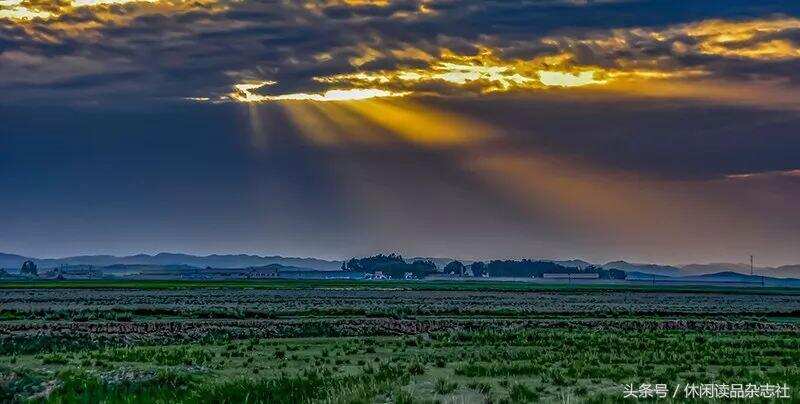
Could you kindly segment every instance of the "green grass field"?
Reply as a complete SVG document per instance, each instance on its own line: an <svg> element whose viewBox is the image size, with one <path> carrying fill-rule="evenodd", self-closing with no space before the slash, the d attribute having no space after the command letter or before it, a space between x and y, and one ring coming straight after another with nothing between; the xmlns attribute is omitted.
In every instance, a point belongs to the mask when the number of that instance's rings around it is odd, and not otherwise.
<svg viewBox="0 0 800 404"><path fill-rule="evenodd" d="M800 296L772 289L763 294L667 289L658 292L646 289L569 288L495 282L403 282L267 281L248 286L241 282L198 283L168 282L91 282L8 284L0 296L0 402L111 403L189 402L268 403L415 403L622 402L626 386L665 384L670 390L670 398L649 401L685 402L684 387L705 384L787 384L791 398L755 401L800 402ZM435 289L406 289L408 284Z"/></svg>
<svg viewBox="0 0 800 404"><path fill-rule="evenodd" d="M3 400L13 399L15 394L34 394L43 386L53 386L47 402L94 402L101 401L138 402L308 402L502 402L559 401L618 402L625 383L664 383L670 386L714 381L718 383L786 383L791 386L800 386L798 339L796 335L762 335L755 333L736 333L728 335L679 331L639 332L552 329L500 332L488 331L377 338L249 339L215 343L165 346L124 347L6 356L0 359L0 366L17 373L5 382Z"/></svg>
<svg viewBox="0 0 800 404"><path fill-rule="evenodd" d="M544 283L509 281L477 280L461 280L453 281L445 280L423 281L383 280L305 280L272 279L268 280L205 280L201 281L183 280L38 280L12 281L0 281L0 289L39 288L112 289L172 289L195 288L226 288L271 289L275 290L292 289L346 288L361 289L394 289L431 291L438 290L465 291L513 291L517 292L532 291L582 291L591 292L614 291L723 293L800 295L800 288L747 286L735 285L652 285L648 283Z"/></svg>

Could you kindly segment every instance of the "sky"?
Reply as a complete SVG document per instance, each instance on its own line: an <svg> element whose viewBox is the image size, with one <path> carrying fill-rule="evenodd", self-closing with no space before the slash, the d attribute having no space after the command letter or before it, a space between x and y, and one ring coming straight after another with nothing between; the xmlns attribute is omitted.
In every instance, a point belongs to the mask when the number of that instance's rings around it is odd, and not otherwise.
<svg viewBox="0 0 800 404"><path fill-rule="evenodd" d="M752 253L761 265L800 264L800 3L787 1L688 1L546 0L510 1L427 0L137 0L0 0L0 251L39 257L170 252L271 254L341 258L383 252L459 258L580 258L595 262L619 259L656 263L746 262Z"/></svg>

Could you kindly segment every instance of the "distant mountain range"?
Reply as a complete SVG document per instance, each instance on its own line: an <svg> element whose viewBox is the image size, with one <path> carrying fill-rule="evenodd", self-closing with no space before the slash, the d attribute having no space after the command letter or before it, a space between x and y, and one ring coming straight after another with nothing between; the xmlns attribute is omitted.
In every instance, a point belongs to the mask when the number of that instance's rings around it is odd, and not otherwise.
<svg viewBox="0 0 800 404"><path fill-rule="evenodd" d="M678 276L682 275L680 268L672 266L640 263L631 263L624 261L614 261L602 265L605 269L613 268L623 270L627 272L640 272L646 274L669 276Z"/></svg>
<svg viewBox="0 0 800 404"><path fill-rule="evenodd" d="M600 265L606 269L613 268L623 270L629 273L635 273L673 277L686 277L724 273L733 273L745 275L750 275L750 266L746 264L722 263L698 264L692 264L680 266L661 265L644 263L632 263L624 261L615 261ZM778 267L755 267L752 275L778 278L800 278L800 265L787 265ZM579 260L570 261L552 261L568 267L581 268L590 263Z"/></svg>
<svg viewBox="0 0 800 404"><path fill-rule="evenodd" d="M33 260L40 269L48 269L66 265L72 266L81 265L104 267L115 265L142 265L165 266L181 265L199 268L236 268L259 267L275 264L300 269L328 271L341 269L342 261L292 257L233 254L198 256L178 253L140 254L128 256L96 255L88 255L51 259L40 259L12 254L0 253L0 269L19 269L25 260ZM630 273L674 277L688 277L711 274L730 273L750 275L750 267L746 264L723 263L693 264L679 266L661 265L645 263L634 263L623 261L614 261L603 264L595 264L582 260L547 260L566 267L583 269L589 266L599 266L606 269L619 269ZM787 265L778 267L754 267L754 275L778 278L800 278L800 265ZM453 260L449 258L416 257L408 260L431 260L440 268ZM468 265L473 261L462 261Z"/></svg>
<svg viewBox="0 0 800 404"><path fill-rule="evenodd" d="M161 266L174 265L182 265L200 268L210 267L215 268L240 268L265 266L273 264L306 269L327 271L340 269L342 261L331 261L313 258L303 258L272 256L247 255L243 254L233 255L219 255L197 256L185 254L161 253L154 255L141 254L120 257L108 255L90 255L51 259L40 259L10 254L0 253L0 268L19 269L24 261L31 260L35 262L38 267L44 269L54 268L64 265L86 265L102 267L114 265L157 265Z"/></svg>
<svg viewBox="0 0 800 404"><path fill-rule="evenodd" d="M688 274L700 275L704 274L724 272L730 272L742 274L750 274L750 268L748 264L714 263L709 264L694 264L682 266L681 269L683 273ZM777 267L754 267L753 275L781 278L800 278L800 265L785 265Z"/></svg>

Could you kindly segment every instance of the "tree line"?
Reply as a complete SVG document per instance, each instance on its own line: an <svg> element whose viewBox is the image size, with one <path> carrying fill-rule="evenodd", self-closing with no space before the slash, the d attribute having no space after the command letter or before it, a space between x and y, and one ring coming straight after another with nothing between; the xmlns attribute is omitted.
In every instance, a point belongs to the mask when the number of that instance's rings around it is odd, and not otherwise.
<svg viewBox="0 0 800 404"><path fill-rule="evenodd" d="M409 273L418 279L435 274L450 274L459 276L490 277L532 277L541 278L548 274L596 274L601 279L625 280L626 276L625 271L617 269L592 266L581 268L568 267L549 261L536 261L528 259L516 260L492 260L487 263L479 261L466 265L459 261L455 260L449 263L440 271L431 260L416 260L409 263L399 254L392 253L387 255L382 254L361 258L352 258L342 264L342 270L370 273L380 272L393 278L403 278Z"/></svg>
<svg viewBox="0 0 800 404"><path fill-rule="evenodd" d="M432 261L426 260L416 260L410 263L406 262L401 255L392 253L388 255L380 254L374 256L362 258L353 258L342 264L342 270L371 273L381 272L386 275L396 279L404 278L405 274L409 273L418 278L422 278L438 272L436 265Z"/></svg>

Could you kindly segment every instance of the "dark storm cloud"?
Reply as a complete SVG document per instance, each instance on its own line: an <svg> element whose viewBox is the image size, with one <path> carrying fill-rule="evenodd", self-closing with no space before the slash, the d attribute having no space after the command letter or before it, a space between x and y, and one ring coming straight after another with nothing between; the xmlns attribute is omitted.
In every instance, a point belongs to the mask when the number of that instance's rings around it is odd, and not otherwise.
<svg viewBox="0 0 800 404"><path fill-rule="evenodd" d="M708 77L742 82L767 79L800 80L800 58L740 57L736 53L778 40L797 50L799 28L788 27L756 33L712 51L699 50L708 37L693 26L706 20L739 21L793 19L800 13L800 5L777 2L730 1L723 7L715 2L628 1L614 2L533 1L519 2L428 1L394 1L383 4L332 2L278 2L268 1L177 3L170 5L135 3L70 9L57 17L26 22L7 20L0 21L0 85L4 90L1 102L12 105L92 102L98 105L183 101L186 97L217 97L226 95L234 84L249 80L272 80L277 84L257 90L270 93L321 92L330 86L313 79L344 73L390 71L399 67L425 69L432 61L402 52L411 48L437 59L443 48L461 55L478 55L481 46L490 46L498 58L523 60L567 51L573 64L615 69L624 66L648 66L670 71L703 70ZM703 134L705 145L689 150L677 150L670 146L684 141L685 131L670 132L672 119L685 113L645 107L636 118L642 130L669 132L659 136L639 136L623 141L618 138L587 133L614 133L618 128L609 124L614 112L562 138L563 146L553 139L553 152L578 147L599 161L633 170L642 169L668 175L715 176L741 172L790 168L796 147L790 135L774 135L778 140L758 149L772 157L762 163L730 158L743 150L713 145L719 139L737 138L733 145L749 145L753 128L791 134L797 122L791 118L780 124L764 123L762 113L744 108L744 113L699 112L703 117L718 114L733 122ZM486 84L479 81L461 87L440 81L388 84L398 89L447 96L481 91ZM500 99L489 103L487 95L473 113L479 116L508 103ZM49 6L30 0L23 5L54 11L68 8L68 1ZM526 120L511 113L504 126L513 128ZM680 155L678 161L650 158L656 153ZM610 37L625 45L604 46ZM539 103L534 95L525 105Z"/></svg>
<svg viewBox="0 0 800 404"><path fill-rule="evenodd" d="M135 80L143 76L138 72L109 73L79 76L52 83L38 84L31 86L32 87L56 90L67 90L71 89L90 90L95 87L102 87L110 84L114 84L123 81Z"/></svg>
<svg viewBox="0 0 800 404"><path fill-rule="evenodd" d="M419 59L392 55L390 50L401 50L413 46L436 57L443 47L460 54L476 54L479 44L492 45L503 58L528 58L559 50L574 52L576 62L612 67L623 61L657 61L672 68L712 67L715 74L739 78L757 75L795 79L795 61L773 62L755 61L731 63L728 58L711 55L676 55L669 42L630 38L629 49L609 51L572 42L556 46L539 42L542 37L580 38L586 35L622 35L608 31L641 28L658 31L672 25L696 22L711 18L741 20L800 14L800 6L783 2L727 1L724 7L714 2L633 1L629 2L479 2L456 0L431 2L393 1L382 4L331 2L276 2L268 1L177 3L171 5L136 3L70 8L55 18L28 22L3 20L0 41L3 50L44 58L40 63L59 65L58 57L83 58L107 65L113 71L122 63L152 78L145 83L163 83L156 88L142 88L142 82L128 88L141 90L142 102L150 102L149 97L180 99L201 94L212 96L244 78L278 81L283 89L319 91L325 88L312 77L363 70L387 69L420 63ZM740 47L776 39L796 40L796 29L752 37ZM52 90L52 98L92 98L89 85L78 94L62 85ZM60 72L66 82L93 72L67 63ZM3 102L26 102L25 87L13 89ZM353 67L352 60L371 50L379 51L372 57ZM22 3L38 9L45 7L37 3ZM41 82L53 82L44 72ZM691 44L696 39L675 37ZM11 65L8 70L24 67Z"/></svg>

